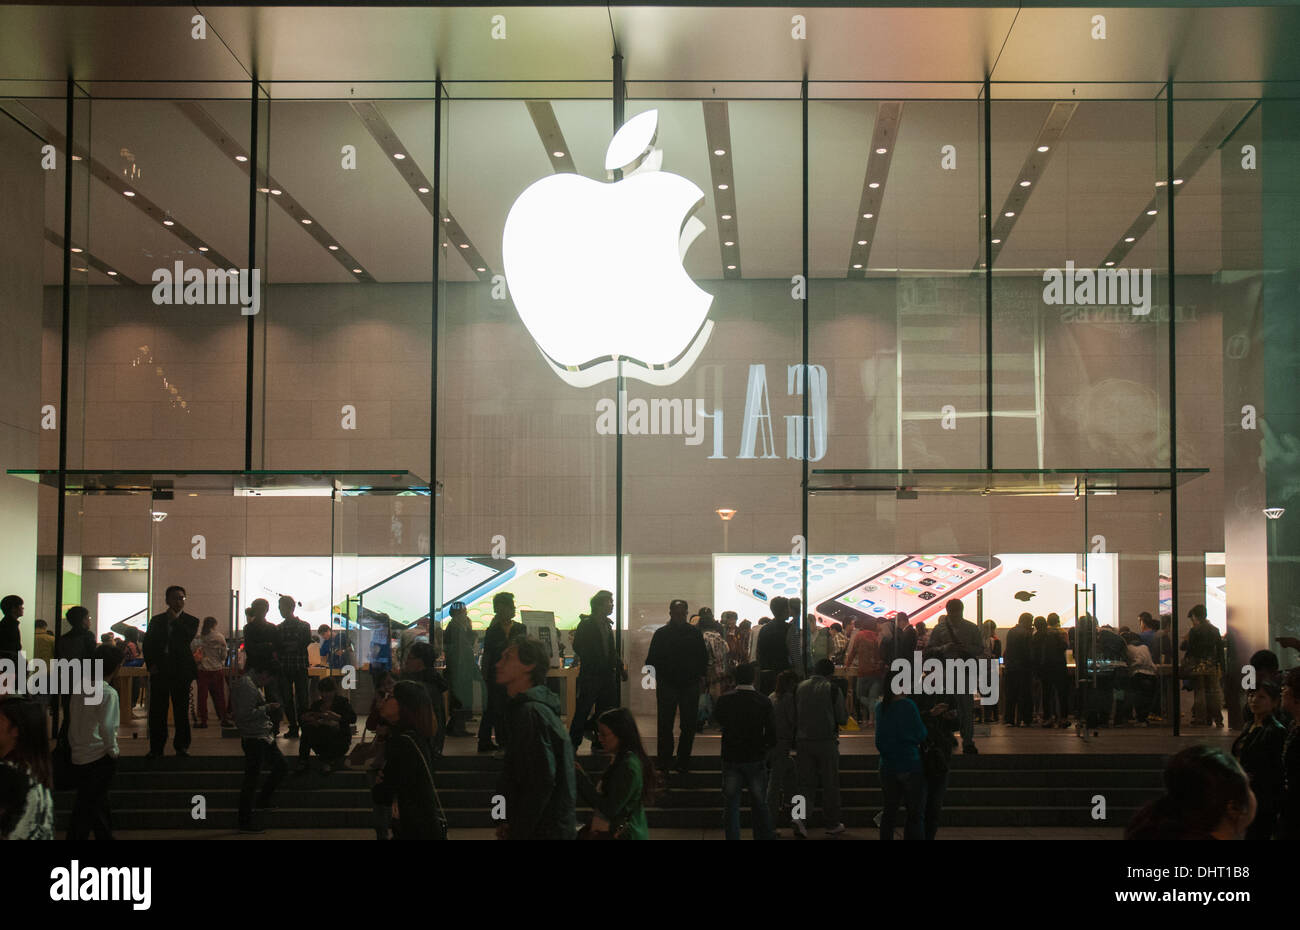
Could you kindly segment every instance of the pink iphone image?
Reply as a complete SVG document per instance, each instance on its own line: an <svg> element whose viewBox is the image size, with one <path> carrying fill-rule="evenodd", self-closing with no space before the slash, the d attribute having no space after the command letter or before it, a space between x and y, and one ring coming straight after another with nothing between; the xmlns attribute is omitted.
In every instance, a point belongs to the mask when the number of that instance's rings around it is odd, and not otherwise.
<svg viewBox="0 0 1300 930"><path fill-rule="evenodd" d="M816 613L826 621L842 623L846 626L866 616L878 620L893 619L899 611L906 612L913 626L943 612L945 603L952 598L965 598L999 575L1002 567L1000 559L995 556L965 555L909 555L886 569L822 602L816 607Z"/></svg>

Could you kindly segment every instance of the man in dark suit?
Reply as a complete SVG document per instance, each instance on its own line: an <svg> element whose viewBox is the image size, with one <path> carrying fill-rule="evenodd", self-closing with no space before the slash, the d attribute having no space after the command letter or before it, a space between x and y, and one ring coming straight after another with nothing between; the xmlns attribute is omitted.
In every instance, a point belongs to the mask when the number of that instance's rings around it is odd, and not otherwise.
<svg viewBox="0 0 1300 930"><path fill-rule="evenodd" d="M188 713L190 686L197 677L197 667L190 647L199 630L199 618L184 612L186 593L184 587L172 585L166 589L165 596L168 610L150 618L141 649L150 675L149 726L150 750L146 759L161 758L167 739L167 710L169 700L172 708L175 730L174 748L178 756L187 758L191 735Z"/></svg>

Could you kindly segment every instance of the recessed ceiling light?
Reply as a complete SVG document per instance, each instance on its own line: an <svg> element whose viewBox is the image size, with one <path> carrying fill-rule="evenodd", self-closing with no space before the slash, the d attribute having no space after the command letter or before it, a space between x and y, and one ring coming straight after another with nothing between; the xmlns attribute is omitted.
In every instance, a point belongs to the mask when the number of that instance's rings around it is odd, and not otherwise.
<svg viewBox="0 0 1300 930"><path fill-rule="evenodd" d="M361 268L354 268L352 269L353 273L359 274L363 273Z"/></svg>
<svg viewBox="0 0 1300 930"><path fill-rule="evenodd" d="M444 217L443 220L444 223L449 223L451 222L451 218L449 217Z"/></svg>
<svg viewBox="0 0 1300 930"><path fill-rule="evenodd" d="M1107 261L1103 264L1107 267L1111 267L1116 263L1113 261Z"/></svg>
<svg viewBox="0 0 1300 930"><path fill-rule="evenodd" d="M726 154L725 149L718 148L720 149L715 149L713 154L716 156L722 156Z"/></svg>
<svg viewBox="0 0 1300 930"><path fill-rule="evenodd" d="M136 192L127 190L123 192L124 196L129 197L134 197Z"/></svg>
<svg viewBox="0 0 1300 930"><path fill-rule="evenodd" d="M330 244L327 248L332 251L337 251L340 247L334 244Z"/></svg>
<svg viewBox="0 0 1300 930"><path fill-rule="evenodd" d="M309 218L303 218L301 221L302 224L307 225L311 225L313 221Z"/></svg>
<svg viewBox="0 0 1300 930"><path fill-rule="evenodd" d="M735 245L734 241L724 241L724 246L730 247Z"/></svg>
<svg viewBox="0 0 1300 930"><path fill-rule="evenodd" d="M235 160L242 163L248 161L248 157L244 155L236 155Z"/></svg>
<svg viewBox="0 0 1300 930"><path fill-rule="evenodd" d="M261 193L266 194L270 192L270 188L258 188L259 193Z"/></svg>
<svg viewBox="0 0 1300 930"><path fill-rule="evenodd" d="M736 265L732 264L727 265L728 270L734 270L736 269Z"/></svg>
<svg viewBox="0 0 1300 930"><path fill-rule="evenodd" d="M876 189L880 187L880 182L869 182L868 187L872 189Z"/></svg>
<svg viewBox="0 0 1300 930"><path fill-rule="evenodd" d="M881 155L886 154L888 150L884 147L880 147L875 150L876 154Z"/></svg>
<svg viewBox="0 0 1300 930"><path fill-rule="evenodd" d="M468 249L469 245L466 243L461 243L460 245L459 243L459 248L464 249Z"/></svg>
<svg viewBox="0 0 1300 930"><path fill-rule="evenodd" d="M422 186L418 188L418 192L422 194L428 194L431 190L427 187Z"/></svg>
<svg viewBox="0 0 1300 930"><path fill-rule="evenodd" d="M1135 241L1135 237L1129 236L1124 238L1125 243L1131 243Z"/></svg>
<svg viewBox="0 0 1300 930"><path fill-rule="evenodd" d="M76 267L72 270L79 272L86 272L88 268L84 267Z"/></svg>
<svg viewBox="0 0 1300 930"><path fill-rule="evenodd" d="M994 244L1001 244L1002 240L1003 239L997 238L990 240Z"/></svg>
<svg viewBox="0 0 1300 930"><path fill-rule="evenodd" d="M1173 185L1180 185L1184 183L1184 179L1178 178L1173 179Z"/></svg>
<svg viewBox="0 0 1300 930"><path fill-rule="evenodd" d="M1013 211L1006 211L1004 214L1005 217L1010 218L1015 216L1015 212Z"/></svg>
<svg viewBox="0 0 1300 930"><path fill-rule="evenodd" d="M730 220L732 219L732 215L730 214L722 214L720 218L723 220Z"/></svg>
<svg viewBox="0 0 1300 930"><path fill-rule="evenodd" d="M487 268L483 267L477 267L476 271L481 272L485 272Z"/></svg>
<svg viewBox="0 0 1300 930"><path fill-rule="evenodd" d="M406 154L398 152L393 154L393 157L397 160L402 160L406 158Z"/></svg>
<svg viewBox="0 0 1300 930"><path fill-rule="evenodd" d="M171 227L175 225L174 220L170 219L163 219L163 226Z"/></svg>
<svg viewBox="0 0 1300 930"><path fill-rule="evenodd" d="M199 246L198 249L199 252L205 252L209 251L209 248L205 246Z"/></svg>
<svg viewBox="0 0 1300 930"><path fill-rule="evenodd" d="M75 155L72 155L72 160L75 161L79 161L83 160L82 156L73 154Z"/></svg>
<svg viewBox="0 0 1300 930"><path fill-rule="evenodd" d="M1022 187L1027 187L1031 186L1031 180L1021 180L1018 185Z"/></svg>
<svg viewBox="0 0 1300 930"><path fill-rule="evenodd" d="M1041 145L1036 148L1039 153L1043 153L1048 151L1050 147L1047 145Z"/></svg>
<svg viewBox="0 0 1300 930"><path fill-rule="evenodd" d="M1157 215L1158 210L1154 209L1149 209L1151 210L1146 211L1146 215L1151 216Z"/></svg>
<svg viewBox="0 0 1300 930"><path fill-rule="evenodd" d="M1159 180L1155 182L1155 187L1162 187L1167 185L1167 181L1163 180Z"/></svg>
<svg viewBox="0 0 1300 930"><path fill-rule="evenodd" d="M279 189L270 189L269 193L275 196L280 196L283 192Z"/></svg>
<svg viewBox="0 0 1300 930"><path fill-rule="evenodd" d="M118 274L119 273L113 270L109 270L105 272L109 276L117 276Z"/></svg>
<svg viewBox="0 0 1300 930"><path fill-rule="evenodd" d="M565 156L565 152L556 150L552 153L555 158L561 158Z"/></svg>
<svg viewBox="0 0 1300 930"><path fill-rule="evenodd" d="M863 239L864 240L857 240L857 244L861 246L867 244L867 240Z"/></svg>
<svg viewBox="0 0 1300 930"><path fill-rule="evenodd" d="M872 219L875 215L871 213L864 213L863 216L864 219Z"/></svg>
<svg viewBox="0 0 1300 930"><path fill-rule="evenodd" d="M730 187L726 184L719 184L717 187L718 190L726 190Z"/></svg>
<svg viewBox="0 0 1300 930"><path fill-rule="evenodd" d="M70 250L73 253L82 253L84 249L77 247L71 247Z"/></svg>
<svg viewBox="0 0 1300 930"><path fill-rule="evenodd" d="M857 263L853 265L854 270L855 269L860 269L863 267L861 263Z"/></svg>

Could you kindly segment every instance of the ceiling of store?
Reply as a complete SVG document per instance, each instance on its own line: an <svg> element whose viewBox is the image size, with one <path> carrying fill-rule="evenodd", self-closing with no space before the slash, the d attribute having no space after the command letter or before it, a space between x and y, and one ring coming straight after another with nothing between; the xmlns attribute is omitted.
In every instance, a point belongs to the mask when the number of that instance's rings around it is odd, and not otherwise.
<svg viewBox="0 0 1300 930"><path fill-rule="evenodd" d="M1056 98L1079 104L997 260L1002 270L1098 264L1146 205L1164 171L1162 81L1300 81L1300 67L1286 40L1300 35L1300 10L1276 7L1223 10L810 9L807 42L790 39L790 11L664 8L334 9L199 7L208 18L208 40L192 40L189 8L0 7L0 106L42 138L54 139L65 125L59 78L69 67L92 101L77 108L76 150L122 178L220 255L244 261L248 228L248 173L228 152L250 148L249 74L256 71L271 99L258 132L271 178L329 237L313 237L276 197L265 195L264 278L281 284L357 280L324 243L332 240L376 282L429 281L435 219L392 157L368 131L354 102L372 101L417 168L434 176L433 75L439 68L448 82L445 206L455 222L442 272L450 281L483 278L461 255L480 255L488 276L501 270L501 231L511 202L527 185L555 170L524 101L548 98L577 172L601 180L612 119L608 95L612 28L626 62L629 116L658 107L664 166L703 187L705 231L687 256L687 271L701 280L724 277L724 262L711 188L703 99L727 100L740 259L746 279L797 274L801 260L801 133L798 78L806 71L812 84L809 170L810 268L815 277L847 275L879 101L905 100L866 270L969 271L980 262L981 120L978 80L990 69L994 86L992 198L1001 205ZM73 243L138 283L175 260L204 264L192 247L109 185L78 183ZM1218 153L1177 192L1179 271L1206 274L1220 269ZM1276 92L1281 85L1200 85L1176 111L1176 163L1237 97ZM1132 249L1125 264L1158 268L1164 264L1163 223ZM62 234L62 170L46 173L47 228ZM178 104L189 98L229 137L224 152ZM61 281L60 250L47 245L46 280ZM1090 39L1091 15L1108 18L1106 41ZM506 15L507 40L491 39L491 14ZM340 167L344 145L356 146L356 170ZM956 169L940 167L944 145L955 146ZM91 266L86 279L106 286L115 280Z"/></svg>

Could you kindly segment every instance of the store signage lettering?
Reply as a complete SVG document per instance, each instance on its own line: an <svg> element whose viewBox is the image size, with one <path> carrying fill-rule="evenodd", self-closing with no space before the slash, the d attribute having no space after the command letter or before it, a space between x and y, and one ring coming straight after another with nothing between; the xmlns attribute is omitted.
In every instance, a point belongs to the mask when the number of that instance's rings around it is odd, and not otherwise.
<svg viewBox="0 0 1300 930"><path fill-rule="evenodd" d="M506 217L502 243L504 267L511 295L521 319L555 374L573 386L587 387L621 375L657 385L673 384L692 366L714 327L707 317L713 297L695 284L681 264L686 252L705 226L691 214L703 203L704 194L696 184L676 174L660 171L662 151L654 147L658 124L658 111L651 110L630 119L614 136L606 151L606 171L624 170L624 179L607 184L571 173L554 174L537 181L520 194Z"/></svg>
<svg viewBox="0 0 1300 930"><path fill-rule="evenodd" d="M1049 305L1082 305L1104 306L1109 305L1132 306L1132 315L1148 315L1151 309L1152 283L1152 269L1076 269L1072 260L1068 261L1064 269L1047 269L1043 274L1044 287L1043 302Z"/></svg>
<svg viewBox="0 0 1300 930"><path fill-rule="evenodd" d="M627 391L620 391L617 409L613 398L600 398L596 403L596 430L599 435L682 435L689 446L701 445L704 439L705 419L711 422L712 448L710 459L724 459L724 411L719 407L707 413L704 398L627 398ZM779 458L774 435L765 363L749 365L738 459ZM828 434L827 421L828 408L827 371L822 365L808 366L810 462L820 461L826 452ZM803 458L804 419L802 414L786 414L785 419L786 457L792 459ZM804 365L788 365L787 370L787 396L801 397L805 390Z"/></svg>
<svg viewBox="0 0 1300 930"><path fill-rule="evenodd" d="M257 315L260 309L260 269L207 269L206 276L201 268L184 268L182 261L176 261L173 270L159 268L152 273L151 280L155 282L151 298L155 305L240 305L242 315Z"/></svg>

